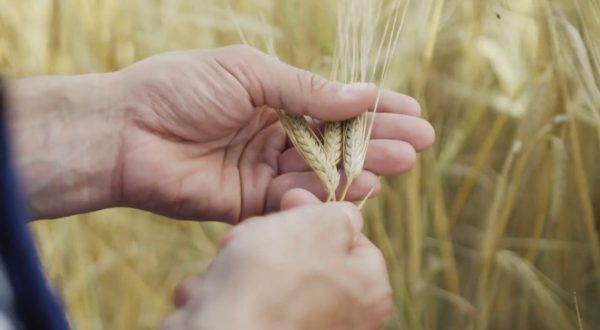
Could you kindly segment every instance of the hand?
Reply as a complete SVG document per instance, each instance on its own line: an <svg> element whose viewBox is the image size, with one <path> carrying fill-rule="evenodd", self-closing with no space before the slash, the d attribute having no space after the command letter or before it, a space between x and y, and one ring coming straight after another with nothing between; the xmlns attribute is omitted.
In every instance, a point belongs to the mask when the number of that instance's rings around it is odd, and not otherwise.
<svg viewBox="0 0 600 330"><path fill-rule="evenodd" d="M189 329L291 329L345 329L379 329L387 323L392 310L391 290L387 276L385 263L379 250L360 233L362 221L359 211L351 203L336 203L320 204L316 197L303 190L293 190L284 196L283 208L305 206L269 216L251 219L236 227L226 239L220 252L202 279L187 281L180 287L177 297L179 307L163 325L162 330Z"/></svg>
<svg viewBox="0 0 600 330"><path fill-rule="evenodd" d="M234 223L248 217L277 210L283 195L292 188L304 188L324 199L325 192L317 178L288 143L274 109L282 109L288 113L305 114L321 120L339 120L351 118L375 104L377 92L376 86L363 84L347 86L328 81L311 73L291 67L246 46L234 46L214 50L170 53L150 58L122 71L123 89L129 104L119 160L120 195L124 204L178 218L223 219ZM363 199L372 187L379 188L377 175L397 175L411 167L415 159L415 153L433 144L434 134L431 125L418 117L419 111L417 102L403 95L383 90L364 172L356 181L349 194L349 200Z"/></svg>
<svg viewBox="0 0 600 330"><path fill-rule="evenodd" d="M291 67L246 46L232 46L214 50L178 52L151 57L119 72L66 77L43 77L20 80L13 83L13 106L11 124L19 169L23 176L35 218L53 218L115 206L135 207L176 218L218 220L235 223L251 216L278 210L283 195L292 188L303 188L324 199L325 192L317 178L289 145L273 108L296 114L306 114L321 120L340 120L353 117L372 106L377 98L377 87L368 84L346 85L328 81L311 73ZM354 183L348 195L349 200L363 199L374 186L378 190L378 175L397 175L410 168L415 161L415 154L433 144L434 133L430 124L419 117L419 104L409 97L389 91L382 91L363 174Z"/></svg>

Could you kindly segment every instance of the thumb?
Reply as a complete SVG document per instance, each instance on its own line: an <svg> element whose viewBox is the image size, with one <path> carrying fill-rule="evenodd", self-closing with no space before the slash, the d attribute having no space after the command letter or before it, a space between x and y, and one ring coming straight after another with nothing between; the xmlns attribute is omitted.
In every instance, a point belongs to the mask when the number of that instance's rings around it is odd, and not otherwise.
<svg viewBox="0 0 600 330"><path fill-rule="evenodd" d="M238 80L248 93L252 103L256 107L266 106L282 110L290 114L303 115L326 121L337 121L351 118L367 110L374 105L377 97L377 88L374 84L366 83L344 84L326 79L313 73L286 64L251 47L238 45L222 48L219 57L221 65Z"/></svg>

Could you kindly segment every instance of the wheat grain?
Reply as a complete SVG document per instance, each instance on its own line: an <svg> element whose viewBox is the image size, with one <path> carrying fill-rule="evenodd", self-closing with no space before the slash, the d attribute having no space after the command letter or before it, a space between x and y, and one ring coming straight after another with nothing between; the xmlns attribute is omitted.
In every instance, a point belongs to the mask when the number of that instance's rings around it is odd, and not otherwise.
<svg viewBox="0 0 600 330"><path fill-rule="evenodd" d="M325 152L329 158L329 163L337 167L337 166L341 160L343 148L343 127L342 122L329 122L324 125L323 134L323 144Z"/></svg>

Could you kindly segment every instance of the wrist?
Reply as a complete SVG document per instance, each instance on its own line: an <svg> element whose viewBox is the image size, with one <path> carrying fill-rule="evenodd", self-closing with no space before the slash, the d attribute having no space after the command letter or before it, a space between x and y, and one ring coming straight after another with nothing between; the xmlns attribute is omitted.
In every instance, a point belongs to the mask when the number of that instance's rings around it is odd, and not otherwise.
<svg viewBox="0 0 600 330"><path fill-rule="evenodd" d="M120 132L123 115L118 102L120 89L114 85L117 81L113 73L73 76L59 76L30 78L14 81L11 86L10 124L15 163L25 185L25 189L34 218L52 218L90 211L112 206L116 203L112 193L114 184L113 175L119 148Z"/></svg>

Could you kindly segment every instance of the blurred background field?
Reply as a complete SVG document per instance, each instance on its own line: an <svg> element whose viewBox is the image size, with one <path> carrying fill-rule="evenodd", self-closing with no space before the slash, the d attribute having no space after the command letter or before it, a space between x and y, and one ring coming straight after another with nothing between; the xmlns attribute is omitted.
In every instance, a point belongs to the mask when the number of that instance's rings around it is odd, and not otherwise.
<svg viewBox="0 0 600 330"><path fill-rule="evenodd" d="M406 176L386 179L383 193L366 206L367 233L386 254L397 307L388 329L600 329L600 60L600 2L593 0L420 0L411 2L397 53L385 86L415 96L422 104L424 116L433 122L439 138L435 147L421 156L415 168ZM147 56L169 50L213 47L239 42L238 27L260 47L265 39L275 39L279 56L289 63L328 75L335 41L335 0L0 0L0 72L13 78L43 74L64 74L116 70ZM33 223L45 269L63 300L75 329L149 329L157 326L171 310L170 298L173 288L185 275L202 272L215 254L217 243L228 229L227 225L175 222L135 210L115 209L64 219Z"/></svg>

